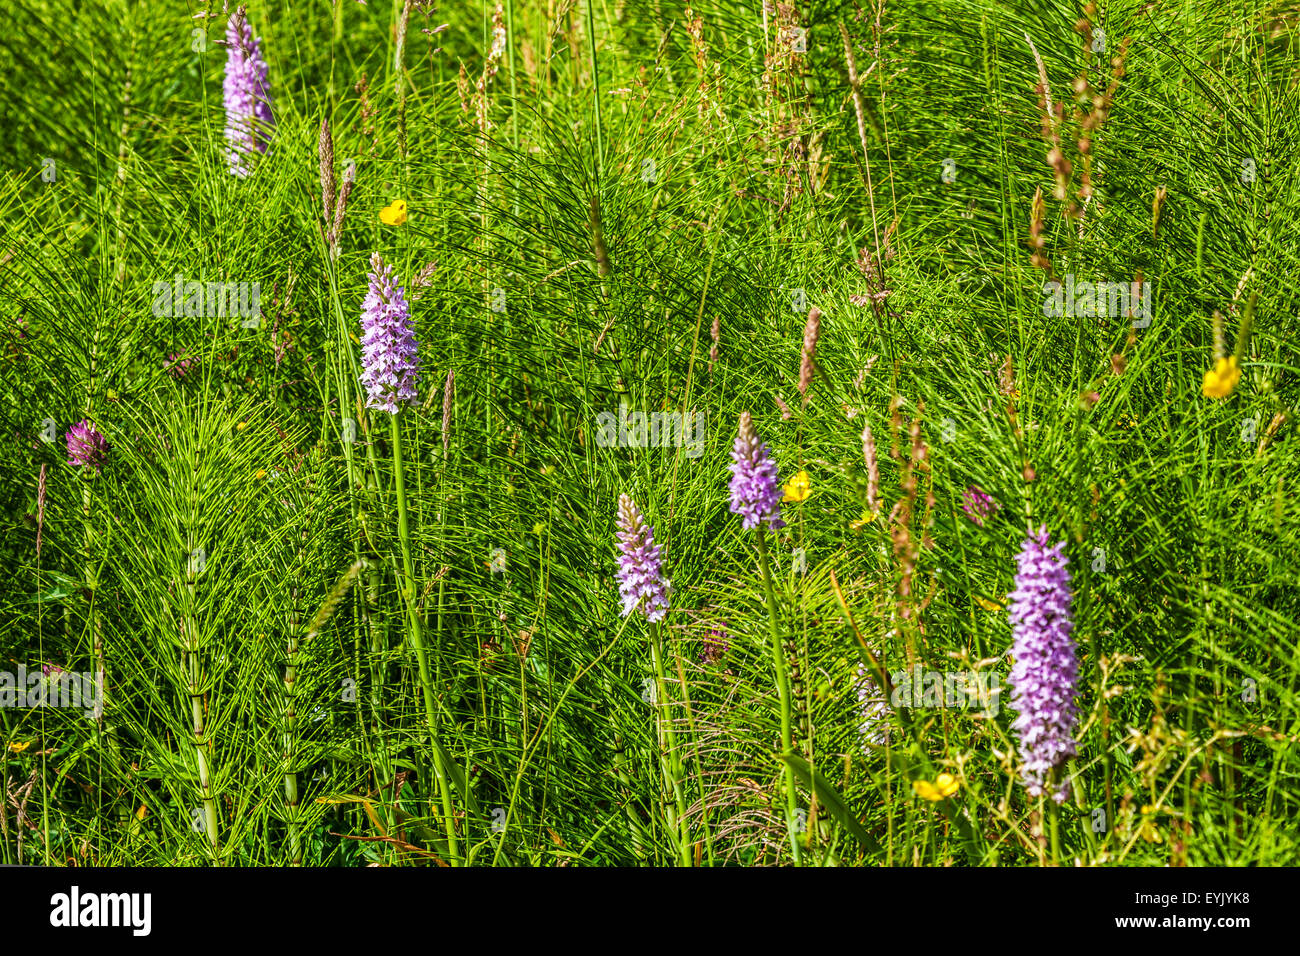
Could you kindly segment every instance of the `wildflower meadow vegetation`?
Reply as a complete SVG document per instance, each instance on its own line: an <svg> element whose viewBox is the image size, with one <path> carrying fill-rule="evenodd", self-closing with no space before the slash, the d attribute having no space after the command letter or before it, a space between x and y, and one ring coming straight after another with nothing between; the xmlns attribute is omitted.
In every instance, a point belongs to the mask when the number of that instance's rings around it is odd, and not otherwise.
<svg viewBox="0 0 1300 956"><path fill-rule="evenodd" d="M0 47L0 862L60 866L1284 866L1300 860L1300 507L1298 307L1300 8L1288 0L1096 3L1073 0L534 0L248 0L11 0Z"/></svg>

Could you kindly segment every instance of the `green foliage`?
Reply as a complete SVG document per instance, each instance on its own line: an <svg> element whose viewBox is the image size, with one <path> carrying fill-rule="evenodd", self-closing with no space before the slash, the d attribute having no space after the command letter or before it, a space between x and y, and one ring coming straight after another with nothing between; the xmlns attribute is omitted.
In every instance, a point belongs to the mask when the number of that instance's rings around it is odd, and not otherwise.
<svg viewBox="0 0 1300 956"><path fill-rule="evenodd" d="M446 772L461 863L502 865L789 864L782 773L797 780L805 864L1285 864L1297 861L1297 568L1296 305L1300 264L1286 230L1299 211L1295 11L1290 3L1121 4L1104 12L1105 52L1093 52L1071 3L816 3L765 15L760 4L513 4L499 10L506 45L493 56L495 5L414 5L397 67L398 4L249 4L270 70L275 139L247 180L227 172L221 92L225 19L176 2L11 3L0 61L0 672L49 664L103 676L103 712L0 707L0 863L434 865L452 862L436 770ZM902 709L884 746L864 741L857 672L863 642L887 669L1009 671L1006 599L1028 521L1068 541L1081 669L1079 750L1063 808L1025 796L1010 706ZM769 542L794 691L795 752L783 755L765 596L752 540L727 508L728 450L746 409L787 479L806 469L813 493L783 509L790 526ZM422 367L419 402L398 417L410 534L399 534L389 415L361 405L359 317L372 252L392 265L411 302ZM619 617L613 522L619 494L632 494L652 524L674 592L663 643L667 701L657 702L645 619ZM1046 272L1030 262L1034 195L1041 188L1043 253L1055 278L1150 284L1152 320L1044 314ZM621 410L701 415L703 448L603 445L599 416ZM181 282L259 284L262 321L155 308ZM336 259L328 251L317 150L322 119L332 129L336 184L356 164ZM1257 293L1239 384L1224 400L1201 395L1221 312L1228 353ZM85 418L112 446L100 472L67 464L64 433ZM684 847L655 713L674 728L689 844ZM1063 192L1045 139L1036 52L1057 105ZM811 305L823 312L812 387L799 393L804 323ZM405 598L412 601L429 655L433 719L426 712ZM873 519L861 434L869 424L878 450L879 502ZM973 484L1002 505L980 526L961 507ZM931 804L912 788L945 772L958 792ZM701 661L704 635L722 626L730 639L721 661ZM388 227L378 211L400 197L410 218ZM841 24L850 39L862 113L854 102ZM414 562L415 595L402 596L404 546Z"/></svg>

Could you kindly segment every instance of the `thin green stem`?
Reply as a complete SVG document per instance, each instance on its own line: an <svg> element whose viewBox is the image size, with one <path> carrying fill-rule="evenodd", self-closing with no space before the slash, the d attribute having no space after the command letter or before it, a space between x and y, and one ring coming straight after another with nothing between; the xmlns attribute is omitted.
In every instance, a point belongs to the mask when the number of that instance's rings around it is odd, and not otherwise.
<svg viewBox="0 0 1300 956"><path fill-rule="evenodd" d="M1053 799L1049 806L1050 820L1050 832L1051 860L1053 866L1058 866L1060 859L1060 841L1059 836L1060 808Z"/></svg>
<svg viewBox="0 0 1300 956"><path fill-rule="evenodd" d="M594 91L595 133L597 180L603 182L603 150L601 108L600 99L601 95L593 9L594 0L587 0L587 25L592 67L592 75Z"/></svg>
<svg viewBox="0 0 1300 956"><path fill-rule="evenodd" d="M661 731L660 736L667 740L666 772L676 805L677 818L674 822L681 865L689 867L692 862L682 783L682 773L676 743L676 735L671 722L671 718L667 713L668 700L662 660L662 625L656 624L651 627L651 650L656 679L656 722ZM663 759L661 738L661 759Z"/></svg>
<svg viewBox="0 0 1300 956"><path fill-rule="evenodd" d="M781 711L781 743L783 756L792 754L791 696L783 653L777 605L764 529L761 523L756 531L760 563L769 615L770 640ZM794 864L799 867L803 861L795 826L796 810L796 782L790 770L786 768L782 771L785 782L787 813L787 828L791 844Z"/></svg>
<svg viewBox="0 0 1300 956"><path fill-rule="evenodd" d="M430 731L434 766L441 798L443 822L451 865L458 865L458 849L448 772L443 763L438 731L437 711L432 682L430 678L427 652L422 638L410 543L410 535L404 478L404 469L398 412L390 416L395 485L398 509L398 529L403 562L403 577L402 596L408 611L409 634L416 653L428 727Z"/></svg>

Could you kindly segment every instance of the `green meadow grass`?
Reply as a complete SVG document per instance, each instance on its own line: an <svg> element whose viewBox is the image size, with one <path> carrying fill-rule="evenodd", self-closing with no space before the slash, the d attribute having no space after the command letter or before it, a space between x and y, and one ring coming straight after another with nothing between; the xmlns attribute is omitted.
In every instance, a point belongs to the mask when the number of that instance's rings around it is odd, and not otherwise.
<svg viewBox="0 0 1300 956"><path fill-rule="evenodd" d="M1118 3L1089 12L1058 2L809 3L554 0L437 6L350 0L248 4L268 65L276 125L270 149L246 180L227 171L221 87L227 14L217 3L14 1L0 43L0 672L49 665L103 676L103 710L0 707L0 862L57 865L1282 865L1296 863L1300 473L1295 432L1297 301L1298 6L1265 2ZM1025 794L1006 680L1015 557L1032 522L1068 544L1080 665L1078 750L1062 807ZM360 312L375 251L406 287L421 353L419 400L396 417L362 406ZM864 736L856 675L867 648L886 669L997 673L1002 707L900 707L883 747ZM788 527L766 538L773 584L770 606L754 537L728 509L729 450L746 409L788 480L806 470L811 493L782 507ZM625 492L653 524L673 598L663 625L619 613L614 516ZM1058 280L1148 284L1151 319L1049 314L1044 263ZM157 313L155 284L257 282L262 318ZM623 447L600 440L601 414L697 413L703 446ZM326 238L319 144L328 119L337 181L356 169L335 257ZM84 418L111 443L102 472L68 465L63 435ZM1243 374L1224 399L1202 394L1204 373L1236 347ZM822 312L811 387L799 390L805 321ZM1001 504L981 526L961 508L970 485ZM785 751L773 632L792 691ZM873 519L863 426L875 437L880 499ZM720 661L700 657L713 628L730 639ZM921 798L941 772L958 782L946 800ZM1045 126L1038 59L1060 121ZM408 219L387 226L379 211L400 198Z"/></svg>

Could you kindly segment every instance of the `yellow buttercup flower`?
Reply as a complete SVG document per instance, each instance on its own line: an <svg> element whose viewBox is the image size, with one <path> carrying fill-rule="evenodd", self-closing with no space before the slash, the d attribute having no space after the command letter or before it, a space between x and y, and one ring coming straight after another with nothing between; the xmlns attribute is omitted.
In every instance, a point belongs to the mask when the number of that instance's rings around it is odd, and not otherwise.
<svg viewBox="0 0 1300 956"><path fill-rule="evenodd" d="M26 750L30 746L30 742L25 742L21 743L15 742L11 742L8 746L9 750L15 753L20 753Z"/></svg>
<svg viewBox="0 0 1300 956"><path fill-rule="evenodd" d="M397 226L405 223L407 216L407 205L404 200L398 199L380 211L380 216L381 220L384 224Z"/></svg>
<svg viewBox="0 0 1300 956"><path fill-rule="evenodd" d="M254 476L256 480L260 480L266 477L267 472L263 469L259 469Z"/></svg>
<svg viewBox="0 0 1300 956"><path fill-rule="evenodd" d="M879 511L870 511L864 510L861 518L850 523L851 530L857 530L874 521L879 517Z"/></svg>
<svg viewBox="0 0 1300 956"><path fill-rule="evenodd" d="M248 422L244 421L240 422L236 425L236 430L241 432L245 430L248 426Z"/></svg>
<svg viewBox="0 0 1300 956"><path fill-rule="evenodd" d="M783 501L802 502L809 497L811 490L811 480L807 471L801 471L783 486Z"/></svg>
<svg viewBox="0 0 1300 956"><path fill-rule="evenodd" d="M147 806L143 804L138 809L135 814L136 819L142 821L147 814Z"/></svg>
<svg viewBox="0 0 1300 956"><path fill-rule="evenodd" d="M935 802L945 799L956 793L959 788L959 781L949 773L940 773L933 783L923 780L913 781L913 788L919 796L928 801Z"/></svg>
<svg viewBox="0 0 1300 956"><path fill-rule="evenodd" d="M1147 805L1140 808L1143 818L1139 828L1139 832L1141 836L1146 842L1155 843L1163 842L1163 839L1151 816L1155 811L1154 807Z"/></svg>
<svg viewBox="0 0 1300 956"><path fill-rule="evenodd" d="M1228 396L1239 381L1241 373L1235 356L1229 356L1218 360L1214 368L1205 373L1203 383L1203 395L1212 398L1224 398Z"/></svg>

